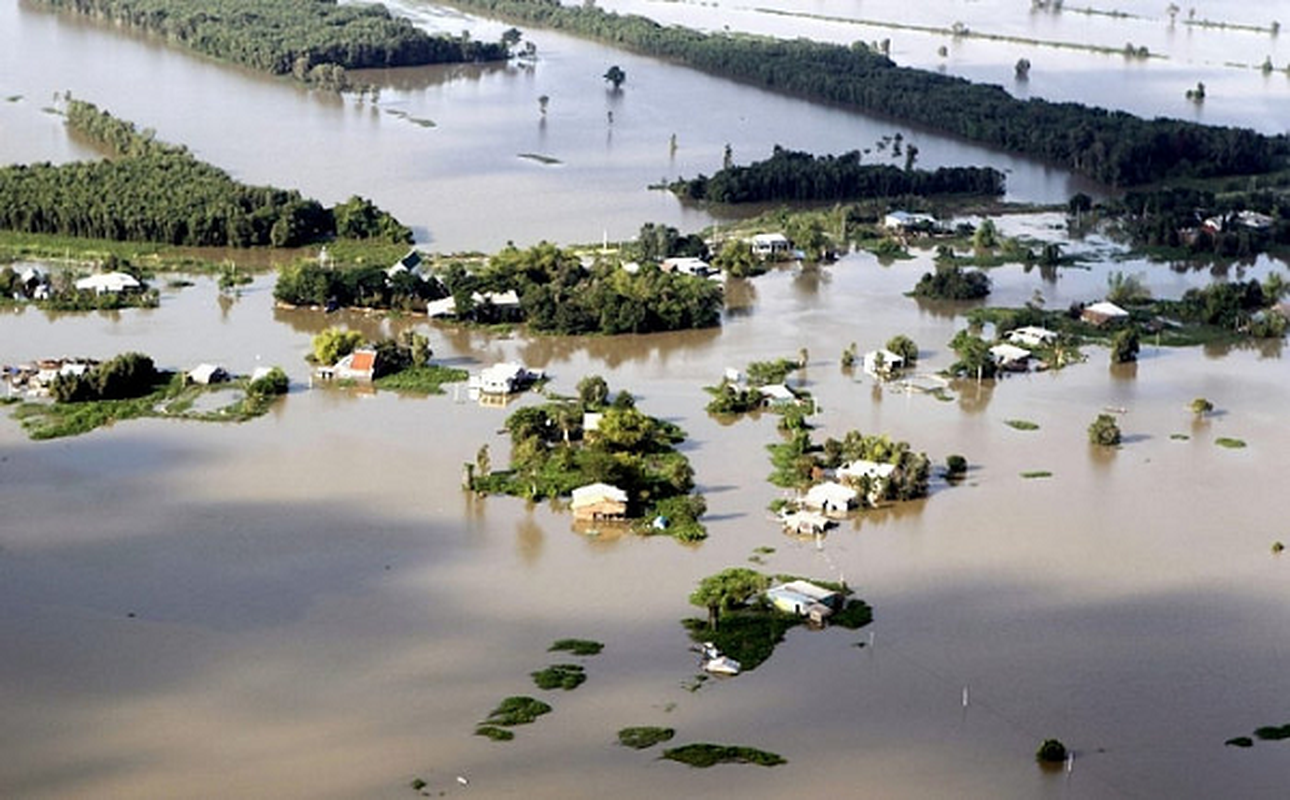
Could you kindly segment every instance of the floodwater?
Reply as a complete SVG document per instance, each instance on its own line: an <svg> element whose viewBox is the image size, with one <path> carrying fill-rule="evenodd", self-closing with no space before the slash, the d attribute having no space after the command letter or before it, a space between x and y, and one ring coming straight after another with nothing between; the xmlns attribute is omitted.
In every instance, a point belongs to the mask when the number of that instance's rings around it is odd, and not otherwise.
<svg viewBox="0 0 1290 800"><path fill-rule="evenodd" d="M54 316L34 309L0 312L0 361L142 350L170 369L218 360L238 372L280 363L294 389L268 416L239 426L134 420L67 441L29 442L13 420L0 420L0 795L7 797L410 797L414 777L436 795L493 797L860 796L903 798L1283 797L1290 753L1282 743L1225 748L1225 739L1290 721L1285 695L1290 589L1272 542L1285 539L1290 500L1277 490L1290 435L1282 417L1290 391L1280 345L1162 350L1146 341L1138 365L1111 369L1101 347L1067 370L954 386L949 400L883 389L838 367L848 342L867 350L902 332L921 344L924 370L943 369L965 306L925 305L902 295L931 264L927 255L886 265L858 253L822 269L784 269L727 287L730 309L722 329L638 337L538 338L430 326L423 320L274 310L268 276L229 301L207 277L163 293L159 309ZM603 72L602 57L625 64L631 95L651 76L671 91L703 80L569 40L531 76L501 71L384 91L381 98L456 108L477 93L470 133L414 123L10 4L0 7L0 94L25 94L0 106L0 156L19 160L87 157L40 108L52 84L111 107L246 178L290 185L331 200L348 193L421 199L395 211L463 248L572 230L580 207L550 178L575 169L508 163L492 172L479 153L425 165L407 156L425 142L508 127L510 83ZM461 469L485 442L504 463L503 411L449 395L428 398L308 388L305 359L311 335L335 322L386 336L408 325L430 333L437 360L473 368L511 358L548 370L559 393L592 372L637 395L644 411L679 422L708 507L709 540L689 548L664 538L577 534L559 505L469 496L458 489ZM962 486L935 483L929 499L861 515L816 543L783 536L767 514L773 417L720 422L705 415L703 386L751 360L794 355L805 346L811 359L802 380L821 402L816 436L885 431L935 459L961 452L973 466ZM845 580L875 608L875 623L859 632L796 630L757 671L689 689L696 671L679 618L699 613L685 599L703 575L747 563L757 547L774 547L763 570ZM993 270L995 304L1041 299L1050 309L1099 297L1112 270L1141 275L1159 297L1218 280L1260 278L1286 265L1264 258L1225 269L1185 269L1120 260L1115 245L1092 236L1065 248L1096 256L1086 270ZM703 741L753 745L785 755L787 766L692 769L615 745L616 730L633 724L674 726L677 744ZM545 652L554 639L574 636L605 642L576 692L539 692L528 673L569 657ZM541 695L555 710L501 744L471 734L503 696ZM1124 447L1102 452L1086 444L1086 425L1106 407L1123 410ZM1077 753L1070 772L1042 773L1031 756L1045 737L1059 737ZM637 224L650 216L607 168L602 202ZM448 168L492 191L497 202L438 199ZM1003 219L1003 231L1060 240L1060 216ZM500 231L524 189L540 186L531 221ZM600 101L599 88L551 95L550 142L564 103ZM718 152L727 137L719 120L698 120ZM1218 411L1197 422L1186 406L1207 396ZM779 99L712 82L725 98ZM1220 435L1246 440L1244 450L1215 446ZM842 116L801 106L832 127ZM1010 418L1037 422L1034 432L1007 427ZM153 69L152 94L134 88Z"/></svg>

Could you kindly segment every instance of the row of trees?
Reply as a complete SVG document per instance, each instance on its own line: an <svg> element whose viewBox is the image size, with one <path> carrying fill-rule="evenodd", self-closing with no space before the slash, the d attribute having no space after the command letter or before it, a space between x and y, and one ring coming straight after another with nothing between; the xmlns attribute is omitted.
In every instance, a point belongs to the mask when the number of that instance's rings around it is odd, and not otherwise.
<svg viewBox="0 0 1290 800"><path fill-rule="evenodd" d="M912 291L914 296L932 299L959 300L981 299L990 293L990 278L981 270L964 270L958 265L950 263L937 265L934 271L926 273L922 276Z"/></svg>
<svg viewBox="0 0 1290 800"><path fill-rule="evenodd" d="M348 236L411 242L411 231L361 197L355 197L332 211L292 190L241 185L220 169L195 159L186 149L155 141L150 131L138 132L133 124L116 119L87 102L68 100L68 127L106 146L117 157L105 161L10 166L0 169L0 228L25 232L125 241L156 242L180 246L291 247L326 240L336 235L338 216Z"/></svg>
<svg viewBox="0 0 1290 800"><path fill-rule="evenodd" d="M155 33L202 53L278 75L287 75L339 89L348 87L345 70L506 59L509 47L503 42L475 42L465 34L459 37L429 34L377 4L340 4L335 0L37 0L50 7L95 16Z"/></svg>
<svg viewBox="0 0 1290 800"><path fill-rule="evenodd" d="M410 272L400 272L390 277L384 268L376 266L364 266L341 269L328 269L313 261L282 266L273 290L275 299L285 304L296 306L325 306L412 310L424 307L426 302L444 297L448 292L438 280L424 280Z"/></svg>
<svg viewBox="0 0 1290 800"><path fill-rule="evenodd" d="M899 196L925 197L950 194L1001 195L1004 190L1004 175L996 169L972 167L941 168L933 171L896 168L892 165L862 165L860 150L852 151L840 156L819 156L788 150L776 145L770 158L744 167L731 166L718 171L711 178L701 175L693 179L674 182L669 188L680 197L724 203L799 201L842 201L866 198L887 198Z"/></svg>
<svg viewBox="0 0 1290 800"><path fill-rule="evenodd" d="M1290 153L1290 137L1267 137L1247 129L1208 126L1167 119L1145 120L1129 114L1070 103L1015 99L999 86L979 84L934 72L896 66L890 59L859 42L849 47L800 39L785 41L743 35L707 34L680 27L664 27L646 18L604 11L591 3L563 5L557 0L453 0L453 4L513 21L564 30L647 55L664 58L714 74L807 99L840 105L915 123L956 136L1061 165L1105 183L1125 186L1176 178L1264 173L1276 169Z"/></svg>
<svg viewBox="0 0 1290 800"><path fill-rule="evenodd" d="M51 395L56 402L62 403L128 399L147 395L156 389L156 384L162 376L156 369L153 360L148 356L135 352L129 352L115 357L80 374L61 374L56 377L50 388Z"/></svg>

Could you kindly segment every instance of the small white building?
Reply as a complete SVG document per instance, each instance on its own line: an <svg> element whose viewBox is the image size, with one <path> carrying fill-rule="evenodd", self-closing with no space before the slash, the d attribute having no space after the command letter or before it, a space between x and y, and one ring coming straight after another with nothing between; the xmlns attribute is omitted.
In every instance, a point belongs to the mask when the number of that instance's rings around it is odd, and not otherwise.
<svg viewBox="0 0 1290 800"><path fill-rule="evenodd" d="M138 290L142 288L140 281L133 276L122 272L110 272L91 276L75 281L75 289L85 291L93 291L97 294L116 293Z"/></svg>
<svg viewBox="0 0 1290 800"><path fill-rule="evenodd" d="M784 384L773 384L759 387L758 390L762 395L764 404L768 406L778 406L794 404L798 402L798 398L796 394Z"/></svg>
<svg viewBox="0 0 1290 800"><path fill-rule="evenodd" d="M883 219L883 227L889 230L899 232L905 232L915 230L932 230L936 224L935 218L931 215L919 213L913 213L902 210L896 210L885 215Z"/></svg>
<svg viewBox="0 0 1290 800"><path fill-rule="evenodd" d="M428 277L424 270L424 260L422 255L417 249L412 249L386 271L387 277L392 278L401 273L410 273L416 277L424 280Z"/></svg>
<svg viewBox="0 0 1290 800"><path fill-rule="evenodd" d="M885 379L889 378L904 367L904 360L902 356L885 349L880 349L873 351L866 352L863 357L863 371L874 378Z"/></svg>
<svg viewBox="0 0 1290 800"><path fill-rule="evenodd" d="M1007 341L1013 344L1028 347L1040 347L1049 345L1056 341L1057 333L1042 327L1032 326L1024 326L1009 331L1005 337Z"/></svg>
<svg viewBox="0 0 1290 800"><path fill-rule="evenodd" d="M502 362L481 371L479 375L470 378L469 387L486 394L509 394L520 391L544 376L540 370L529 370L522 365L514 362Z"/></svg>
<svg viewBox="0 0 1290 800"><path fill-rule="evenodd" d="M755 234L751 240L751 250L753 254L762 257L773 257L783 254L787 254L791 248L791 244L788 238L780 233Z"/></svg>
<svg viewBox="0 0 1290 800"><path fill-rule="evenodd" d="M713 272L709 263L697 257L676 257L664 259L659 266L665 272L677 272L696 277L705 277Z"/></svg>
<svg viewBox="0 0 1290 800"><path fill-rule="evenodd" d="M188 372L188 378L191 382L202 385L207 385L224 382L230 379L229 373L223 366L207 363L203 363Z"/></svg>
<svg viewBox="0 0 1290 800"><path fill-rule="evenodd" d="M820 513L809 511L781 512L780 519L786 533L801 535L818 535L823 533L835 522Z"/></svg>
<svg viewBox="0 0 1290 800"><path fill-rule="evenodd" d="M626 516L628 496L624 490L606 483L598 482L573 489L572 494L571 507L575 519L586 520L600 520L621 519Z"/></svg>
<svg viewBox="0 0 1290 800"><path fill-rule="evenodd" d="M1007 370L1023 370L1027 368L1031 355L1030 351L1012 344L1003 343L992 346L989 350L991 356L998 367Z"/></svg>
<svg viewBox="0 0 1290 800"><path fill-rule="evenodd" d="M803 498L802 503L806 508L819 510L824 513L833 512L845 512L851 509L857 503L858 495L855 489L836 482L824 482L811 487Z"/></svg>
<svg viewBox="0 0 1290 800"><path fill-rule="evenodd" d="M1090 305L1084 308L1080 317L1086 322L1095 326L1100 326L1107 323L1126 319L1130 315L1126 310L1108 301L1102 301Z"/></svg>

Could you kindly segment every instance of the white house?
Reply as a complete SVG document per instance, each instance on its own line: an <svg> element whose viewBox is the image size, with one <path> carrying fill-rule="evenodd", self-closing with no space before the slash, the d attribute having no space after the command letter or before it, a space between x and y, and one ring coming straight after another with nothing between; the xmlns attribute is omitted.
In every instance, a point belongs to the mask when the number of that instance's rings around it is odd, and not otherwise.
<svg viewBox="0 0 1290 800"><path fill-rule="evenodd" d="M806 581L799 580L771 587L764 595L772 605L780 611L809 617L811 621L819 624L827 620L842 603L842 595Z"/></svg>
<svg viewBox="0 0 1290 800"><path fill-rule="evenodd" d="M194 383L206 385L228 381L230 378L228 371L223 367L218 365L206 363L202 363L188 373L188 378Z"/></svg>
<svg viewBox="0 0 1290 800"><path fill-rule="evenodd" d="M818 509L822 512L837 511L845 512L855 505L858 497L856 490L836 482L824 482L811 487L801 501L804 506L811 509Z"/></svg>
<svg viewBox="0 0 1290 800"><path fill-rule="evenodd" d="M1018 370L1025 369L1031 356L1030 351L1012 344L1002 343L991 347L989 351L997 366L1003 369L1012 370Z"/></svg>
<svg viewBox="0 0 1290 800"><path fill-rule="evenodd" d="M1005 337L1010 343L1027 347L1039 347L1051 344L1057 339L1057 333L1042 327L1032 326L1024 326L1009 331Z"/></svg>
<svg viewBox="0 0 1290 800"><path fill-rule="evenodd" d="M885 496L889 482L896 469L896 465L861 459L845 464L836 471L836 476L841 482L848 483L861 484L867 481L869 490L866 500L871 505L875 505Z"/></svg>
<svg viewBox="0 0 1290 800"><path fill-rule="evenodd" d="M571 506L575 519L593 520L620 519L626 515L628 496L624 490L606 483L599 482L572 489Z"/></svg>
<svg viewBox="0 0 1290 800"><path fill-rule="evenodd" d="M808 511L782 512L780 518L785 532L800 535L817 535L823 533L829 527L834 524L834 521L820 513Z"/></svg>
<svg viewBox="0 0 1290 800"><path fill-rule="evenodd" d="M1099 326L1114 321L1119 321L1127 318L1129 314L1126 310L1108 301L1102 301L1090 305L1084 308L1081 315L1083 320L1095 326Z"/></svg>
<svg viewBox="0 0 1290 800"><path fill-rule="evenodd" d="M678 272L696 277L705 277L713 271L710 264L702 259L695 257L674 257L663 260L659 267L665 272Z"/></svg>
<svg viewBox="0 0 1290 800"><path fill-rule="evenodd" d="M510 394L521 390L530 384L542 378L543 374L540 370L532 371L517 363L511 362L502 362L481 371L479 375L470 378L469 386L486 394Z"/></svg>
<svg viewBox="0 0 1290 800"><path fill-rule="evenodd" d="M120 293L142 288L140 281L131 275L121 272L112 272L110 273L99 274L77 280L74 287L78 290L93 291L97 294L112 293Z"/></svg>
<svg viewBox="0 0 1290 800"><path fill-rule="evenodd" d="M798 401L797 395L785 385L781 384L773 384L759 387L758 388L766 405L773 406L793 404Z"/></svg>
<svg viewBox="0 0 1290 800"><path fill-rule="evenodd" d="M789 252L791 244L788 238L780 233L755 234L751 240L751 250L753 254L762 257L772 257Z"/></svg>
<svg viewBox="0 0 1290 800"><path fill-rule="evenodd" d="M903 357L885 349L866 352L863 357L863 371L873 377L883 379L889 378L898 370L904 368L904 361Z"/></svg>
<svg viewBox="0 0 1290 800"><path fill-rule="evenodd" d="M919 213L913 213L901 210L896 210L885 215L883 219L883 225L886 229L899 232L914 230L930 230L936 225L936 219L931 215Z"/></svg>

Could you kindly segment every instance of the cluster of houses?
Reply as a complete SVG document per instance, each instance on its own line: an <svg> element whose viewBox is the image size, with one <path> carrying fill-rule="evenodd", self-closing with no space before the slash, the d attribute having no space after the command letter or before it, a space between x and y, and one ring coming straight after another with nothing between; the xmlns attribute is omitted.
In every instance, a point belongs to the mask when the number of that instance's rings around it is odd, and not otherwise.
<svg viewBox="0 0 1290 800"><path fill-rule="evenodd" d="M845 464L834 471L832 478L813 485L780 513L778 517L786 533L798 535L820 535L835 524L835 520L862 505L875 506L882 502L897 468L895 464L859 459Z"/></svg>
<svg viewBox="0 0 1290 800"><path fill-rule="evenodd" d="M68 376L79 377L100 364L96 359L73 357L64 357L53 359L42 359L35 362L3 367L3 374L10 391L21 391L32 397L47 397L55 380L60 376Z"/></svg>
<svg viewBox="0 0 1290 800"><path fill-rule="evenodd" d="M146 287L139 279L125 272L114 271L105 273L99 273L76 280L73 285L77 291L93 293L97 295L112 294L123 294L143 291ZM17 273L13 288L13 300L49 300L53 295L53 288L49 271L40 264L25 264Z"/></svg>

